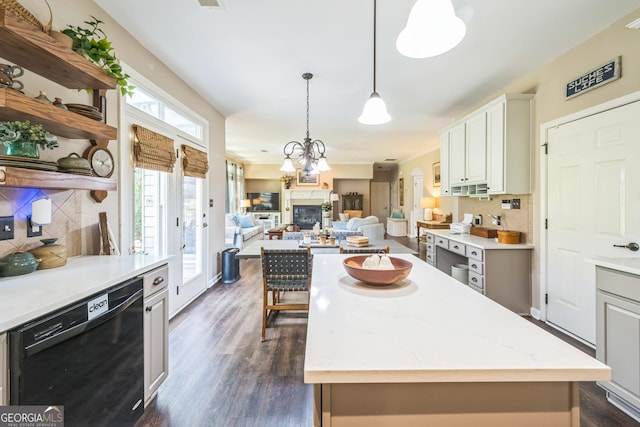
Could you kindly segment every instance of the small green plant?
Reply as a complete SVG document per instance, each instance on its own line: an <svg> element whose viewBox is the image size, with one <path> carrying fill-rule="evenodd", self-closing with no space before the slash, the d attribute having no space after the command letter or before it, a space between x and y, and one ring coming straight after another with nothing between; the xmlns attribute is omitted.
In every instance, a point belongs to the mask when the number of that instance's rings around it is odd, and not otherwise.
<svg viewBox="0 0 640 427"><path fill-rule="evenodd" d="M0 122L0 142L7 146L14 142L30 142L38 145L44 149L53 149L58 147L57 138L45 131L42 125L36 124L34 125L27 121Z"/></svg>
<svg viewBox="0 0 640 427"><path fill-rule="evenodd" d="M332 203L328 201L322 203L321 207L324 212L327 212L332 210Z"/></svg>
<svg viewBox="0 0 640 427"><path fill-rule="evenodd" d="M84 22L88 27L75 26L69 25L61 32L72 38L73 42L72 49L77 53L87 58L106 71L109 75L115 79L120 89L122 95L132 95L135 87L128 84L129 75L123 72L122 67L117 63L117 59L112 52L114 48L100 27L104 22L91 15L92 20Z"/></svg>

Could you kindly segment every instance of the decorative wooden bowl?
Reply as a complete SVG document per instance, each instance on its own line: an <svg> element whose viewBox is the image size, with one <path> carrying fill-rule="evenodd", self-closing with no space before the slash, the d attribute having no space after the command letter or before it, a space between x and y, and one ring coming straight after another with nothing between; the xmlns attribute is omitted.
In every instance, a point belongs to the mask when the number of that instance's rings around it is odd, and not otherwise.
<svg viewBox="0 0 640 427"><path fill-rule="evenodd" d="M394 267L394 270L370 269L365 269L361 267L368 255L359 255L346 258L343 261L343 266L348 274L355 279L371 285L381 286L388 285L398 282L406 278L412 270L412 263L403 259L393 257L389 257Z"/></svg>
<svg viewBox="0 0 640 427"><path fill-rule="evenodd" d="M520 241L520 232L518 231L503 231L501 230L497 232L498 236L498 241L499 243L508 244L518 244Z"/></svg>

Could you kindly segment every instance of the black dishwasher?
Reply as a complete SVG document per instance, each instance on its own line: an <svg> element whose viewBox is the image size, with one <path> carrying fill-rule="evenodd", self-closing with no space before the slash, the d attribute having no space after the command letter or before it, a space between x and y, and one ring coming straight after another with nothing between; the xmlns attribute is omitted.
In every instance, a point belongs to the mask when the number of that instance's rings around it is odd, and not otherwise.
<svg viewBox="0 0 640 427"><path fill-rule="evenodd" d="M142 278L134 278L14 329L9 333L10 347L10 405L64 405L65 426L132 426L143 412L144 391L143 376L143 331Z"/></svg>

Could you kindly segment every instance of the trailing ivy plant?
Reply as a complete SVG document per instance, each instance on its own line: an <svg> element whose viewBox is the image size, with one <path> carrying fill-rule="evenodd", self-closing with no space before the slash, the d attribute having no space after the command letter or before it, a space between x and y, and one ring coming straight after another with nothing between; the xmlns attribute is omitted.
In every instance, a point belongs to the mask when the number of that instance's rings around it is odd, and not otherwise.
<svg viewBox="0 0 640 427"><path fill-rule="evenodd" d="M117 63L117 59L112 52L114 48L103 31L100 27L104 22L91 15L92 20L84 21L87 27L75 26L69 25L62 32L73 39L72 49L77 53L89 59L107 72L107 74L115 79L120 89L122 95L132 95L135 87L128 84L129 75L123 72L122 67Z"/></svg>

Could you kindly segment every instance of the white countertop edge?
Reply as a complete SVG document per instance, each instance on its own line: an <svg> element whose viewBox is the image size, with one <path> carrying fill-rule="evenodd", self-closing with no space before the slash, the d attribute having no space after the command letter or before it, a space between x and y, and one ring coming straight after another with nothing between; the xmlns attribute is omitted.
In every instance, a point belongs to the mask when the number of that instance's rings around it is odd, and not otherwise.
<svg viewBox="0 0 640 427"><path fill-rule="evenodd" d="M117 256L81 256L69 258L66 265L58 268L41 270L25 275L0 278L0 332L9 330L73 303L117 284L167 263L171 257L163 256L135 255L121 255Z"/></svg>
<svg viewBox="0 0 640 427"><path fill-rule="evenodd" d="M593 256L595 257L585 258L585 262L612 269L636 275L640 275L640 257L631 258L629 257L625 258L619 257L605 257Z"/></svg>
<svg viewBox="0 0 640 427"><path fill-rule="evenodd" d="M351 371L337 372L304 370L304 380L305 384L354 383L454 383L497 382L565 382L588 381L607 381L611 379L611 368L595 368L575 369L564 368L542 370L530 369L522 370L518 369L444 370L428 370L384 371Z"/></svg>
<svg viewBox="0 0 640 427"><path fill-rule="evenodd" d="M437 235L448 239L454 241L486 250L530 250L535 249L535 246L527 243L507 244L500 243L491 238L486 238L473 235L466 233L461 234L459 233L451 233L450 230L442 229L430 229L426 231L426 233Z"/></svg>

